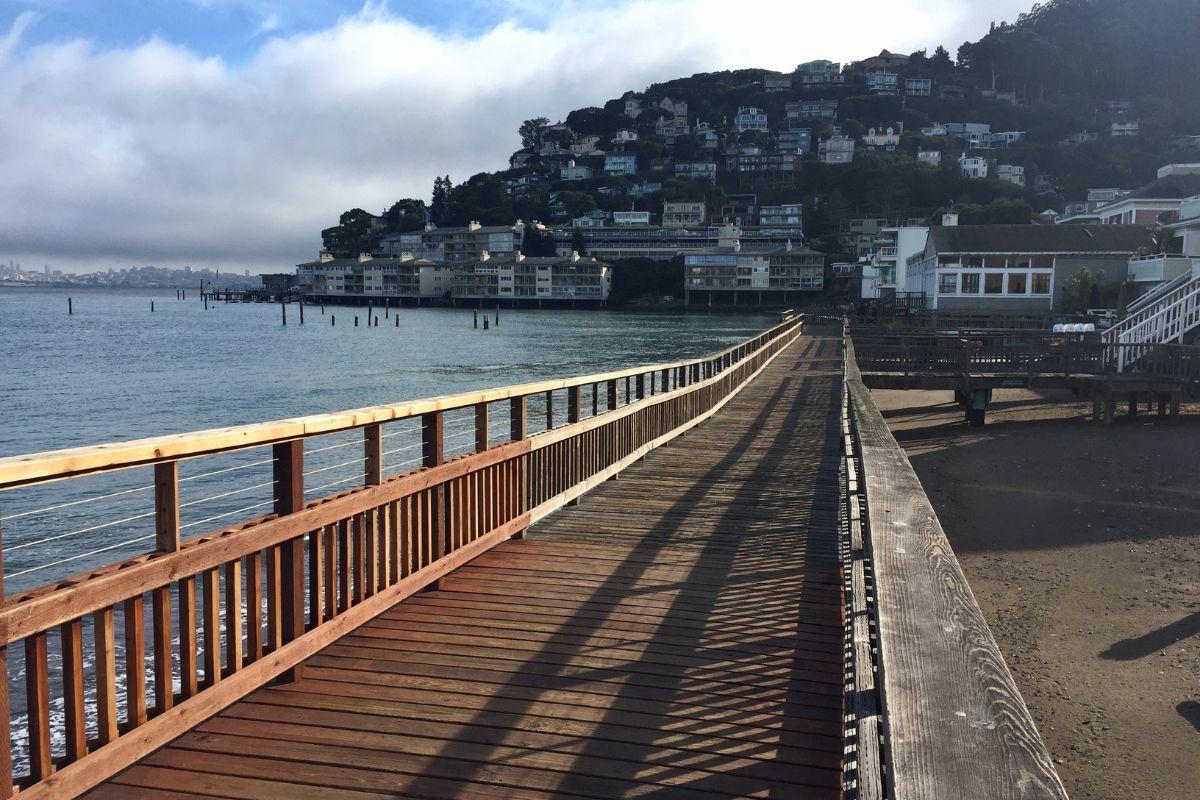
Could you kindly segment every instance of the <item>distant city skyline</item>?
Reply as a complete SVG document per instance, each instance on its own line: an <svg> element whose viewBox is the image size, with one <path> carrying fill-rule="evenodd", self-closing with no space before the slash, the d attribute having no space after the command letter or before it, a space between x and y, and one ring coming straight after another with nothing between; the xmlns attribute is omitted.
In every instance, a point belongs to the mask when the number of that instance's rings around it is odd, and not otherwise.
<svg viewBox="0 0 1200 800"><path fill-rule="evenodd" d="M401 196L428 198L433 176L448 173L458 182L479 171L500 169L517 143L516 126L530 116L562 117L572 109L601 103L630 89L703 71L748 67L791 70L798 62L819 58L849 61L889 49L904 52L944 45L953 52L962 41L983 35L991 21L1011 20L1031 5L1029 0L982 2L898 0L859 3L851 17L843 6L798 7L751 0L733 7L710 0L639 0L598 7L569 2L533 4L518 0L446 4L423 0L393 7L326 0L302 5L265 0L170 0L166 2L17 0L0 13L0 104L7 124L0 129L0 172L6 180L0 199L0 257L76 272L148 264L262 271L285 269L316 252L320 229L336 223L339 212L357 206L376 213Z"/></svg>

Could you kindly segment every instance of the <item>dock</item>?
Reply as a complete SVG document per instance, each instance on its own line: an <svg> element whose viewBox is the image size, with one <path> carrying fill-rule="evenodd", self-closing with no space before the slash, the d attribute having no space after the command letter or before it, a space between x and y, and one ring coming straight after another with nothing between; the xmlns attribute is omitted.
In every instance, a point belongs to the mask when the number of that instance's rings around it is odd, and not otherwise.
<svg viewBox="0 0 1200 800"><path fill-rule="evenodd" d="M314 417L0 460L0 489L56 481L137 464L155 466L158 540L155 552L6 598L0 618L27 658L29 769L9 782L19 798L634 798L1065 798L1062 784L915 476L874 408L839 324L818 326L787 312L779 325L723 351L697 359ZM269 449L276 488L275 512L188 540L178 534L178 463L221 451ZM303 492L305 441L361 428L365 456L362 486L307 502ZM416 420L423 465L391 476L382 468L382 430ZM475 451L446 458L444 420L461 411L475 422ZM47 640L64 652L63 720L51 716ZM84 693L84 648L95 642L97 698ZM492 444L499 410L507 411L507 441ZM115 636L135 655L118 664L110 647ZM537 397L546 418L533 429L527 403ZM142 598L154 607L149 630L143 629Z"/></svg>

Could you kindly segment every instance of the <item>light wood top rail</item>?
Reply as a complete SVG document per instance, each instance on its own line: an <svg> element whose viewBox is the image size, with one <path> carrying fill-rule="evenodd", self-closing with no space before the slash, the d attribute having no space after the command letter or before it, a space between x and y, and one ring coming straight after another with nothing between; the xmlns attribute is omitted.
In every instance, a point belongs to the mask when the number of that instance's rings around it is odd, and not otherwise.
<svg viewBox="0 0 1200 800"><path fill-rule="evenodd" d="M866 547L874 569L879 643L879 685L885 728L885 746L889 797L904 800L1067 798L1046 747L912 465L892 435L862 381L854 357L853 342L847 341L847 384L867 497Z"/></svg>
<svg viewBox="0 0 1200 800"><path fill-rule="evenodd" d="M784 322L724 350L697 358L630 368L582 376L549 380L336 412L120 442L93 445L0 458L0 491L30 484L59 480L96 472L111 471L273 444L280 442L362 428L368 425L418 417L432 412L469 408L476 405L643 375L647 373L717 361L794 324L795 316L784 314Z"/></svg>

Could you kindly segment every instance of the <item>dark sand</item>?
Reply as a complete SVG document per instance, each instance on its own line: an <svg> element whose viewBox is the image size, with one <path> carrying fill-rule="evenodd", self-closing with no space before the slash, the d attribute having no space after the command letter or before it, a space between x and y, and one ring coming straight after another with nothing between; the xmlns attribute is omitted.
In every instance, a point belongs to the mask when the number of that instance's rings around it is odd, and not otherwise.
<svg viewBox="0 0 1200 800"><path fill-rule="evenodd" d="M1090 422L1090 406L1065 393L998 392L985 429L966 428L948 392L874 391L876 401L919 475L1071 795L1074 799L1200 798L1200 408L1187 406L1179 427L1168 426L1143 411L1135 422L1124 418L1107 430Z"/></svg>

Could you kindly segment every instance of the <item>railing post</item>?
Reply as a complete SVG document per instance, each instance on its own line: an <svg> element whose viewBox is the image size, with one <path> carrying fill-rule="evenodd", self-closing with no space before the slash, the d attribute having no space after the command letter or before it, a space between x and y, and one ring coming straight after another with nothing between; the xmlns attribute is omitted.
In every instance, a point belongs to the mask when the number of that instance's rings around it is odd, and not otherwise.
<svg viewBox="0 0 1200 800"><path fill-rule="evenodd" d="M286 644L299 638L305 631L305 597L304 540L301 535L278 545L280 553L280 609L279 614L282 644ZM304 508L304 443L302 438L278 443L273 446L273 475L275 482L274 512L281 517L298 512ZM298 664L280 676L286 682L299 680L302 667Z"/></svg>
<svg viewBox="0 0 1200 800"><path fill-rule="evenodd" d="M546 420L546 431L553 430L554 426L553 392L548 390L545 394L545 402L546 406L545 410Z"/></svg>
<svg viewBox="0 0 1200 800"><path fill-rule="evenodd" d="M580 421L580 386L570 386L567 391L567 420L568 424L577 423Z"/></svg>
<svg viewBox="0 0 1200 800"><path fill-rule="evenodd" d="M526 417L526 396L521 396L510 399L510 438L514 441L521 440L527 438Z"/></svg>
<svg viewBox="0 0 1200 800"><path fill-rule="evenodd" d="M171 461L156 464L154 468L156 532L156 549L165 552L174 552L179 549L180 539L178 472L178 461Z"/></svg>
<svg viewBox="0 0 1200 800"><path fill-rule="evenodd" d="M646 390L645 375L640 373L636 377L635 384L636 399L641 400L645 398L646 394Z"/></svg>
<svg viewBox="0 0 1200 800"><path fill-rule="evenodd" d="M488 403L482 402L476 404L474 408L475 430L475 448L476 452L482 452L488 449L489 443L489 412Z"/></svg>
<svg viewBox="0 0 1200 800"><path fill-rule="evenodd" d="M618 387L616 379L612 379L606 382L607 396L607 410L611 411L617 409L618 395Z"/></svg>
<svg viewBox="0 0 1200 800"><path fill-rule="evenodd" d="M364 438L364 485L374 486L382 484L382 472L383 468L382 455L382 443L381 426L378 422L365 426L363 430Z"/></svg>

